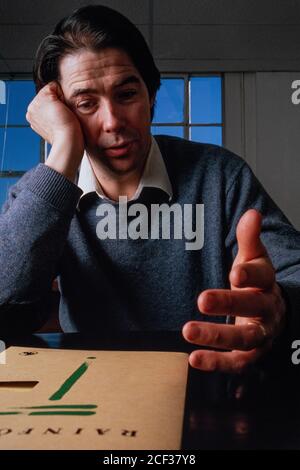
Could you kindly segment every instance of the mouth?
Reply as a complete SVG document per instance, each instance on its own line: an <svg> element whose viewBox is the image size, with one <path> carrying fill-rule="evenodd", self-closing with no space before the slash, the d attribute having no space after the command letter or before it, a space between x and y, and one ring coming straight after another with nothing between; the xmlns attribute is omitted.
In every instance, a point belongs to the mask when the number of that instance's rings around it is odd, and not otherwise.
<svg viewBox="0 0 300 470"><path fill-rule="evenodd" d="M132 145L133 145L134 141L129 141L131 142L125 142L119 145L110 147L105 149L104 151L107 156L112 157L119 157L128 154L128 153L131 149Z"/></svg>

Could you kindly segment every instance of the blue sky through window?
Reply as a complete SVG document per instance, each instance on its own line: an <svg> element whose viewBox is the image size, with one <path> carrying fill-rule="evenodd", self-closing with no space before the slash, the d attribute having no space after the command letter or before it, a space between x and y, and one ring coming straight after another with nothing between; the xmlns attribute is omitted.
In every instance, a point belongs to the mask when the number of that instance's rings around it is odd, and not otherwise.
<svg viewBox="0 0 300 470"><path fill-rule="evenodd" d="M10 127L5 129L0 127L0 147L1 151L0 156L0 172L7 171L26 171L36 165L37 165L40 160L40 137L29 128L25 127Z"/></svg>
<svg viewBox="0 0 300 470"><path fill-rule="evenodd" d="M222 122L222 113L221 90L221 77L192 77L190 80L190 122L200 124L218 124Z"/></svg>
<svg viewBox="0 0 300 470"><path fill-rule="evenodd" d="M28 80L20 80L16 81L4 81L5 87L5 104L0 104L0 125L29 125L25 118L28 105L35 95L35 88L33 82Z"/></svg>
<svg viewBox="0 0 300 470"><path fill-rule="evenodd" d="M165 134L174 136L185 137L191 140L207 143L222 145L222 79L218 76L205 76L201 77L171 78L163 78L161 86L157 94L155 113L151 129L153 134Z"/></svg>
<svg viewBox="0 0 300 470"><path fill-rule="evenodd" d="M222 146L222 127L212 126L204 126L202 127L192 127L190 130L190 140L192 140L198 142L214 144Z"/></svg>
<svg viewBox="0 0 300 470"><path fill-rule="evenodd" d="M0 171L1 175L0 180L0 207L2 205L7 196L9 187L19 179L19 176L15 175L16 172L25 172L37 164L40 160L41 139L37 134L33 132L26 120L27 107L35 95L35 87L33 81L29 80L18 80L14 81L4 80L1 84L0 115Z"/></svg>
<svg viewBox="0 0 300 470"><path fill-rule="evenodd" d="M184 119L184 79L162 79L162 84L157 94L156 101L155 112L154 116L153 123L157 122L164 123L182 123Z"/></svg>

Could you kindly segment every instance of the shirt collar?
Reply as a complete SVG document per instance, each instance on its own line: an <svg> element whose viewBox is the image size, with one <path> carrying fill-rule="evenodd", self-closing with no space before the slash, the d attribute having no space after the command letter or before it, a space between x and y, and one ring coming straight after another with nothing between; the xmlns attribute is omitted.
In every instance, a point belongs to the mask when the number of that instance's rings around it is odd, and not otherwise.
<svg viewBox="0 0 300 470"><path fill-rule="evenodd" d="M173 194L172 188L165 164L158 145L153 136L151 136L151 145L144 170L140 182L134 195L130 200L136 200L140 195L143 188L148 187L157 188L163 190L169 197L169 202L172 198ZM100 184L97 180L88 158L86 154L84 154L81 165L77 184L82 189L83 193L81 196L82 199L88 193L96 192L100 198L110 200L104 194Z"/></svg>

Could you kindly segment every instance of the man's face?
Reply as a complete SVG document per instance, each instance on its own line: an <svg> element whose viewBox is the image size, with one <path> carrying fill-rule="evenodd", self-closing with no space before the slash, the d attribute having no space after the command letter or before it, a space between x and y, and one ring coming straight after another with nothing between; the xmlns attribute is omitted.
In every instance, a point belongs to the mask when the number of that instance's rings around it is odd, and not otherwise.
<svg viewBox="0 0 300 470"><path fill-rule="evenodd" d="M152 100L150 101L146 85L127 53L122 50L113 48L108 48L98 52L83 50L71 55L65 56L60 63L60 82L66 103L72 110L80 121L84 136L86 149L91 160L100 164L102 168L115 175L123 175L136 171L142 167L150 147L150 136L151 110Z"/></svg>

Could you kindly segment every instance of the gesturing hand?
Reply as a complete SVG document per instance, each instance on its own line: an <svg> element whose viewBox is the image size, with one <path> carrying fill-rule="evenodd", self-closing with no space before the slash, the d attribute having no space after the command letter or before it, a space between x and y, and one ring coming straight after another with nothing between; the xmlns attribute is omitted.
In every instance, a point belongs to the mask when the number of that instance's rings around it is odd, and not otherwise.
<svg viewBox="0 0 300 470"><path fill-rule="evenodd" d="M286 306L279 287L275 280L275 271L267 252L260 239L261 223L262 217L256 210L250 209L241 218L237 227L238 252L233 264L230 274L231 289L212 289L203 291L198 298L198 307L203 314L212 315L229 315L235 318L235 324L215 324L217 323L191 321L183 326L183 335L186 340L197 345L207 346L228 351L198 350L192 352L189 359L191 366L205 371L218 370L225 372L240 372L256 360L267 350L271 347L273 341L280 333L284 325Z"/></svg>

